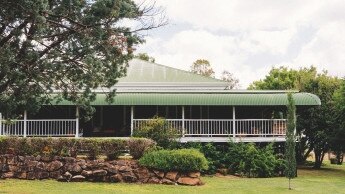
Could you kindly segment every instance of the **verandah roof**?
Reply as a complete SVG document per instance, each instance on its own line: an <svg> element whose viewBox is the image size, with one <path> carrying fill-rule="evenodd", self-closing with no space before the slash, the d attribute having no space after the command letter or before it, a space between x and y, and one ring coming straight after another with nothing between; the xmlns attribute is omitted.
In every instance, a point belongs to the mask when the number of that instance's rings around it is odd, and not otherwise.
<svg viewBox="0 0 345 194"><path fill-rule="evenodd" d="M271 106L288 105L287 96L286 92L277 93L273 92L255 92L247 91L238 93L234 92L219 92L215 93L199 92L150 92L118 92L115 97L113 102L110 104L106 101L106 94L102 93L98 93L95 100L92 105L201 105L205 106L209 105L218 106L216 105L243 106ZM321 101L316 95L308 93L293 93L296 106L312 106L321 105ZM63 101L57 104L53 102L56 105L73 105L73 103L67 101Z"/></svg>

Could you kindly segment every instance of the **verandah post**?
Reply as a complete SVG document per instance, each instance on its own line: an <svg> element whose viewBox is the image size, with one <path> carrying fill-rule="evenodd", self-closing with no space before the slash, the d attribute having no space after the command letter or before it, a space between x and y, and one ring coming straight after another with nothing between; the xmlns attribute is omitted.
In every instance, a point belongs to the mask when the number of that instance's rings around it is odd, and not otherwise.
<svg viewBox="0 0 345 194"><path fill-rule="evenodd" d="M182 135L184 138L185 134L185 110L183 105L182 107Z"/></svg>
<svg viewBox="0 0 345 194"><path fill-rule="evenodd" d="M135 107L131 106L131 136L133 136L134 122L133 124L134 120L133 121L134 118L134 108Z"/></svg>
<svg viewBox="0 0 345 194"><path fill-rule="evenodd" d="M232 109L233 117L233 138L237 137L236 136L236 112L235 107L234 105Z"/></svg>
<svg viewBox="0 0 345 194"><path fill-rule="evenodd" d="M0 136L3 135L2 124L2 113L0 113Z"/></svg>
<svg viewBox="0 0 345 194"><path fill-rule="evenodd" d="M79 136L79 108L80 107L76 106L76 123L75 134L75 138L78 138Z"/></svg>
<svg viewBox="0 0 345 194"><path fill-rule="evenodd" d="M24 129L23 133L23 137L27 137L27 112L28 111L24 110L24 122L23 120L24 124L24 126L23 126L24 128L23 131Z"/></svg>

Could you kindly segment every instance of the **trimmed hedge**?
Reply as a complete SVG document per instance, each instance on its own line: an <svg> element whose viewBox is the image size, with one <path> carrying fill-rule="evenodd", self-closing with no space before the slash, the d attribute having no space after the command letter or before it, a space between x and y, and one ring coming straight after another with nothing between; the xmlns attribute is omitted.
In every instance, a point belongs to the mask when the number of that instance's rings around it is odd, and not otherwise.
<svg viewBox="0 0 345 194"><path fill-rule="evenodd" d="M139 161L140 165L159 170L168 171L173 171L173 170L186 172L206 170L208 169L208 162L204 155L196 149L181 149L177 150L161 150L145 153L143 157Z"/></svg>
<svg viewBox="0 0 345 194"><path fill-rule="evenodd" d="M40 155L63 156L70 156L75 157L79 153L85 153L89 158L94 159L100 155L105 155L111 160L116 158L121 153L126 150L129 150L129 153L136 159L140 158L144 153L147 150L155 147L156 143L152 140L144 138L130 138L126 139L106 138L45 138L33 137L29 138L7 137L0 137L0 154L5 154L8 150L12 150L15 154L20 155Z"/></svg>

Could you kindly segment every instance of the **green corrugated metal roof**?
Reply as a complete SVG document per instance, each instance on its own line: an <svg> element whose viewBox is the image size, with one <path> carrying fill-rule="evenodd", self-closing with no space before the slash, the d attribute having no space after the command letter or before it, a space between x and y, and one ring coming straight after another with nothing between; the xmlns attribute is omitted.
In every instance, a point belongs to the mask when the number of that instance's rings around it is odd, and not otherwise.
<svg viewBox="0 0 345 194"><path fill-rule="evenodd" d="M129 66L127 69L127 76L120 78L118 84L125 83L176 83L174 84L183 83L227 83L223 81L213 78L203 76L186 71L158 64L145 61L138 59L133 59L129 62Z"/></svg>
<svg viewBox="0 0 345 194"><path fill-rule="evenodd" d="M248 92L234 93L236 92L226 93L190 93L186 92L180 93L150 93L146 92L130 93L118 93L114 99L114 101L111 105L225 105L248 106L266 106L287 105L287 93L277 93L251 92L253 93ZM308 93L294 93L293 96L295 100L295 104L301 106L306 106L321 105L320 99L315 95ZM96 99L91 105L109 105L105 100L106 94L98 93ZM73 105L71 102L63 101L58 104L61 105Z"/></svg>

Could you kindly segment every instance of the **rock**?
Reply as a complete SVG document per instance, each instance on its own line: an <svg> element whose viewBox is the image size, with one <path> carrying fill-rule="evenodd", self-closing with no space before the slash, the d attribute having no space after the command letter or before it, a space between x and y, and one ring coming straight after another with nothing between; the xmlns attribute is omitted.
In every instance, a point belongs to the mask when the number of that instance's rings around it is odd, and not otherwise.
<svg viewBox="0 0 345 194"><path fill-rule="evenodd" d="M11 155L15 154L14 148L8 148L6 151L7 154L13 154Z"/></svg>
<svg viewBox="0 0 345 194"><path fill-rule="evenodd" d="M180 177L177 181L177 183L184 185L189 185L193 186L201 184L201 182L199 178L184 177Z"/></svg>
<svg viewBox="0 0 345 194"><path fill-rule="evenodd" d="M63 158L64 157L58 156L54 156L53 159L53 161L57 160L60 161L64 161Z"/></svg>
<svg viewBox="0 0 345 194"><path fill-rule="evenodd" d="M58 170L59 171L54 171L49 173L50 178L57 179L59 179L57 178L61 176L61 172Z"/></svg>
<svg viewBox="0 0 345 194"><path fill-rule="evenodd" d="M127 166L121 166L119 169L120 172L129 172L133 170L129 167Z"/></svg>
<svg viewBox="0 0 345 194"><path fill-rule="evenodd" d="M62 182L67 182L67 179L63 176L59 176L57 179L57 181Z"/></svg>
<svg viewBox="0 0 345 194"><path fill-rule="evenodd" d="M122 177L125 182L131 182L129 183L133 182L136 182L137 181L137 177L132 173L130 172L126 172L122 174Z"/></svg>
<svg viewBox="0 0 345 194"><path fill-rule="evenodd" d="M75 175L77 176L73 176L71 179L71 182L83 182L85 179L85 177L81 175Z"/></svg>
<svg viewBox="0 0 345 194"><path fill-rule="evenodd" d="M121 175L120 174L116 174L111 176L110 177L110 181L112 182L116 182L114 183L118 182L122 182L123 181Z"/></svg>
<svg viewBox="0 0 345 194"><path fill-rule="evenodd" d="M17 157L16 157L12 154L6 154L7 160L7 164L15 164L17 161Z"/></svg>
<svg viewBox="0 0 345 194"><path fill-rule="evenodd" d="M92 175L97 177L104 176L107 174L107 171L103 170L96 170L92 172Z"/></svg>
<svg viewBox="0 0 345 194"><path fill-rule="evenodd" d="M89 177L94 173L91 171L83 170L81 174L82 175L85 177Z"/></svg>
<svg viewBox="0 0 345 194"><path fill-rule="evenodd" d="M35 172L35 177L38 179L48 179L49 177L49 173L45 171L37 171L39 172Z"/></svg>
<svg viewBox="0 0 345 194"><path fill-rule="evenodd" d="M64 157L63 160L67 163L75 163L76 161L76 159L72 157Z"/></svg>
<svg viewBox="0 0 345 194"><path fill-rule="evenodd" d="M194 178L199 178L201 174L199 173L201 172L192 172L188 173L188 176Z"/></svg>
<svg viewBox="0 0 345 194"><path fill-rule="evenodd" d="M44 171L46 168L46 164L43 162L38 162L34 169L35 169L35 171L39 170L40 171Z"/></svg>
<svg viewBox="0 0 345 194"><path fill-rule="evenodd" d="M18 172L25 172L29 171L29 167L25 165L23 166L18 166L17 171Z"/></svg>
<svg viewBox="0 0 345 194"><path fill-rule="evenodd" d="M146 182L149 183L156 184L160 184L161 183L160 179L159 179L156 177L152 177Z"/></svg>
<svg viewBox="0 0 345 194"><path fill-rule="evenodd" d="M82 169L86 169L87 168L86 163L86 161L82 159L81 159L77 161L77 163Z"/></svg>
<svg viewBox="0 0 345 194"><path fill-rule="evenodd" d="M27 175L27 179L29 180L33 180L37 177L35 177L35 173L33 172L28 172Z"/></svg>
<svg viewBox="0 0 345 194"><path fill-rule="evenodd" d="M113 167L109 167L108 166L107 171L112 174L117 174L119 171L119 167L117 166L111 166Z"/></svg>
<svg viewBox="0 0 345 194"><path fill-rule="evenodd" d="M15 177L16 177L20 179L26 179L27 177L27 173L25 172L17 172L19 173L15 173Z"/></svg>
<svg viewBox="0 0 345 194"><path fill-rule="evenodd" d="M119 160L119 162L118 160L116 164L120 166L126 166L127 164L128 163L124 160Z"/></svg>
<svg viewBox="0 0 345 194"><path fill-rule="evenodd" d="M37 159L33 156L25 156L24 162L26 163L30 161L34 161ZM38 159L37 161L39 161Z"/></svg>
<svg viewBox="0 0 345 194"><path fill-rule="evenodd" d="M9 170L9 165L7 164L3 164L1 165L0 166L0 172L8 172Z"/></svg>
<svg viewBox="0 0 345 194"><path fill-rule="evenodd" d="M86 169L88 169L93 170L98 168L98 161L96 160L93 160L86 162Z"/></svg>
<svg viewBox="0 0 345 194"><path fill-rule="evenodd" d="M36 155L38 156L34 157L35 158L30 160L33 160L40 161L42 156L40 155ZM32 157L33 157L33 156L32 155Z"/></svg>
<svg viewBox="0 0 345 194"><path fill-rule="evenodd" d="M136 173L139 179L141 180L149 178L150 176L148 169L141 167L142 168L138 168L135 173Z"/></svg>
<svg viewBox="0 0 345 194"><path fill-rule="evenodd" d="M153 170L153 171L156 175L157 176L161 178L165 177L164 176L164 172L156 170Z"/></svg>
<svg viewBox="0 0 345 194"><path fill-rule="evenodd" d="M52 161L52 157L48 156L42 156L41 159L41 161L46 162L51 162Z"/></svg>
<svg viewBox="0 0 345 194"><path fill-rule="evenodd" d="M12 172L6 172L8 173L3 173L1 177L2 178L6 179L7 178L13 178L14 177L14 173Z"/></svg>
<svg viewBox="0 0 345 194"><path fill-rule="evenodd" d="M16 165L8 165L8 170L12 172L16 172L18 168Z"/></svg>
<svg viewBox="0 0 345 194"><path fill-rule="evenodd" d="M55 160L55 161L50 162L46 167L46 169L50 172L59 170L63 165L60 161Z"/></svg>
<svg viewBox="0 0 345 194"><path fill-rule="evenodd" d="M165 178L169 179L173 181L176 181L178 173L179 172L173 171L169 172L167 172L165 176Z"/></svg>
<svg viewBox="0 0 345 194"><path fill-rule="evenodd" d="M63 176L66 180L66 181L70 181L70 179L71 179L73 175L70 173L69 172L65 172Z"/></svg>
<svg viewBox="0 0 345 194"><path fill-rule="evenodd" d="M7 159L4 155L0 155L0 165L3 164L7 164Z"/></svg>
<svg viewBox="0 0 345 194"><path fill-rule="evenodd" d="M24 162L25 161L25 157L23 156L18 156L18 161L20 162Z"/></svg>
<svg viewBox="0 0 345 194"><path fill-rule="evenodd" d="M174 185L178 183L175 183L175 182L165 178L163 178L161 182L163 183L161 184Z"/></svg>
<svg viewBox="0 0 345 194"><path fill-rule="evenodd" d="M67 163L66 165L65 163L64 170L67 171L68 171L73 174L77 174L81 172L82 172L83 169L77 164L75 164Z"/></svg>

